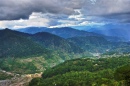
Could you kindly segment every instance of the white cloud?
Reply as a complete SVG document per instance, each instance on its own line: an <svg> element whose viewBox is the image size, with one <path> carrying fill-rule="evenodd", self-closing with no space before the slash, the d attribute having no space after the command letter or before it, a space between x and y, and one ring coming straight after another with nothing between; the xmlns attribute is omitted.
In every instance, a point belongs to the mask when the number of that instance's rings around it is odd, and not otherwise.
<svg viewBox="0 0 130 86"><path fill-rule="evenodd" d="M89 0L93 3L91 4L95 4L97 0Z"/></svg>
<svg viewBox="0 0 130 86"><path fill-rule="evenodd" d="M97 26L101 26L107 23L105 22L101 22L97 20L96 21L90 21L94 19L95 20L95 17L91 16L84 16L82 12L80 11L82 10L76 9L74 14L69 16L68 17L68 18L62 20L62 19L56 21L60 22L56 25L50 26L50 28L63 27L67 27L80 26L92 26L96 25Z"/></svg>
<svg viewBox="0 0 130 86"><path fill-rule="evenodd" d="M130 18L130 11L129 7L130 3L130 0L37 0L39 1L34 0L31 3L31 0L22 0L20 4L20 2L15 2L15 0L10 0L10 3L5 1L6 0L1 0L3 1L3 5L1 1L0 6L0 12L2 12L2 16L1 18L3 18L3 15L6 17L9 11L10 16L13 16L11 19L7 18L11 20L4 20L1 19L0 23L0 27L5 28L11 28L15 29L20 28L35 26L36 27L67 27L72 26L91 25L102 25L106 23L107 22L125 22L123 23L128 22L129 24ZM16 19L23 18L25 17L25 19L16 20L12 20L12 19ZM25 14L26 8L27 10L27 16L24 16ZM15 16L16 14L17 15L19 14L18 18L15 18ZM13 1L15 3L11 4L9 4ZM15 12L15 15L12 15L11 14L11 13L14 14L14 10ZM14 8L11 8L12 5L14 5ZM20 5L20 6L18 9L17 6ZM22 8L20 11L19 8ZM31 16L28 17L28 14L29 15ZM30 19L26 19L26 17L28 18ZM29 7L32 6L32 8ZM7 8L9 9L4 9ZM31 15L29 14L32 13ZM36 3L37 2L39 3ZM5 11L7 12L4 12ZM23 13L20 13L21 12Z"/></svg>
<svg viewBox="0 0 130 86"><path fill-rule="evenodd" d="M33 12L29 17L29 19L12 20L11 21L7 20L3 21L0 21L0 27L3 28L8 28L15 29L29 27L48 27L52 28L59 27L65 27L80 26L85 26L89 25L87 26L98 25L102 25L106 23L102 23L97 21L89 21L91 20L95 17L89 16L84 16L82 12L80 11L82 10L76 9L74 14L67 16L69 17L62 15L56 15L48 13L45 13L45 14Z"/></svg>
<svg viewBox="0 0 130 86"><path fill-rule="evenodd" d="M73 19L81 21L81 20L85 19L84 16L79 9L76 9L75 12L75 14L71 15L67 18L72 19Z"/></svg>
<svg viewBox="0 0 130 86"><path fill-rule="evenodd" d="M44 27L42 26L48 27L49 25L47 24L51 21L49 19L44 16L47 16L40 13L32 13L29 18L28 20L21 19L19 20L14 20L8 21L10 20L0 21L0 27L3 28L8 28L15 29L29 27L34 27L32 26L39 27Z"/></svg>

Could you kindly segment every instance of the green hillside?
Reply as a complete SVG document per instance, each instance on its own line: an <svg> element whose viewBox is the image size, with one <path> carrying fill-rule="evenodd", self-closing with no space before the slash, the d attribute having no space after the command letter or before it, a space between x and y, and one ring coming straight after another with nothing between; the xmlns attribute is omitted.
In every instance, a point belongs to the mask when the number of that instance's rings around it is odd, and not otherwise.
<svg viewBox="0 0 130 86"><path fill-rule="evenodd" d="M0 30L0 68L3 70L18 73L23 73L21 74L28 73L34 73L38 72L43 71L47 68L53 66L54 63L55 65L60 62L61 59L62 61L62 58L58 56L57 52L55 51L50 50L45 48L41 45L30 39L29 38L31 35L15 31L9 30L10 29L6 29L4 30Z"/></svg>
<svg viewBox="0 0 130 86"><path fill-rule="evenodd" d="M52 67L64 61L64 60L78 58L79 53L81 53L84 51L78 47L77 47L66 40L60 37L47 33L38 33L34 35L30 35L25 33L17 32L19 31L15 31L8 29L4 29L6 30L0 30L0 68L6 71L11 71L11 72L24 74L25 73L34 73L43 71L48 68ZM76 53L78 54L73 54Z"/></svg>
<svg viewBox="0 0 130 86"><path fill-rule="evenodd" d="M130 43L128 42L115 42L107 41L104 37L92 36L88 36L86 37L77 37L69 38L68 41L69 41L85 50L93 53L101 53L110 55L110 53L114 53L112 54L119 53L117 54L122 53L129 53L130 49Z"/></svg>
<svg viewBox="0 0 130 86"><path fill-rule="evenodd" d="M130 85L129 81L130 79L129 74L130 72L127 72L130 71L130 67L129 62L130 64L130 60L129 56L123 57L125 56L120 56L122 57L105 58L95 59L89 59L91 58L85 59L79 59L67 61L57 66L47 70L43 73L42 78L37 78L33 79L30 83L30 86L56 86L54 85L59 86L128 86ZM116 76L123 73L124 72L125 72L129 73L126 75L127 74L123 74L127 77L129 77L127 79L123 78L117 80ZM127 65L127 70L127 71L124 70L122 70L119 68L125 65ZM123 71L118 74L117 72L120 71L118 70Z"/></svg>
<svg viewBox="0 0 130 86"><path fill-rule="evenodd" d="M83 53L83 49L82 49L79 47L70 42L69 42L63 38L60 37L46 32L39 32L41 33L37 33L32 36L32 39L43 46L49 49L55 50L66 53Z"/></svg>
<svg viewBox="0 0 130 86"><path fill-rule="evenodd" d="M93 36L87 36L85 37L77 37L69 38L68 40L74 44L84 49L85 50L89 51L90 52L98 52L102 53L106 51L107 49L111 49L112 47L111 43L104 38L103 37Z"/></svg>
<svg viewBox="0 0 130 86"><path fill-rule="evenodd" d="M17 35L15 31L12 31L8 29L4 29L6 30L0 31L1 35L0 33L0 58L9 57L22 57L33 56L42 55L44 53L48 52L48 50L39 45L31 40L30 40L23 36L19 35Z"/></svg>

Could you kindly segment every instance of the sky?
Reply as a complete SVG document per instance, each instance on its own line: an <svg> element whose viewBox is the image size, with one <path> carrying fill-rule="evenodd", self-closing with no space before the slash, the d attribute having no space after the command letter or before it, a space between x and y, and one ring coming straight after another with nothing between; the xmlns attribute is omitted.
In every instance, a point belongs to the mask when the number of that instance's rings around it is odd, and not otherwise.
<svg viewBox="0 0 130 86"><path fill-rule="evenodd" d="M52 28L57 27L75 27L79 28L85 26L98 27L102 27L102 26L111 24L119 26L117 25L121 26L119 27L126 25L130 26L130 0L0 0L0 28L7 28L16 29L28 27L48 27Z"/></svg>

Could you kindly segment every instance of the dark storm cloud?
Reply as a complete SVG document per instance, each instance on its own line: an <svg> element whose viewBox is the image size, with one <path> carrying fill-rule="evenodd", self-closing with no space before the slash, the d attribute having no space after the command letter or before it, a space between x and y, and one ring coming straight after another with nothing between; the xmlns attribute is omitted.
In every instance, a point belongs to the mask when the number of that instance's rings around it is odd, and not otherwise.
<svg viewBox="0 0 130 86"><path fill-rule="evenodd" d="M102 17L112 20L116 22L123 23L130 23L130 12L125 12L127 13L115 13L107 15L103 15Z"/></svg>
<svg viewBox="0 0 130 86"><path fill-rule="evenodd" d="M124 22L129 22L130 12L130 0L95 0L97 1L93 4L87 3L86 2L82 10L83 13L87 16L94 16L99 18L99 20L102 19L100 20L104 19L104 21Z"/></svg>
<svg viewBox="0 0 130 86"><path fill-rule="evenodd" d="M0 20L17 20L21 18L24 19L28 19L30 15L34 12L40 12L44 14L45 13L51 13L55 15L56 16L51 17L52 16L47 16L55 19L63 19L70 15L75 14L75 9L80 9L82 14L83 14L85 18L89 16L93 16L94 17L93 19L97 21L97 20L101 20L102 22L102 18L104 21L111 20L109 21L113 20L123 22L128 22L130 21L129 17L130 9L130 0L0 0ZM65 17L61 16L63 15L67 15ZM62 17L57 17L60 16Z"/></svg>
<svg viewBox="0 0 130 86"><path fill-rule="evenodd" d="M31 13L31 9L29 9L27 4L28 3L24 2L24 0L22 0L22 3L21 1L17 2L14 0L7 0L9 1L5 0L0 0L0 19L3 20L10 20L14 19L12 20L23 18L25 19L28 18Z"/></svg>
<svg viewBox="0 0 130 86"><path fill-rule="evenodd" d="M50 13L57 14L62 14L69 15L73 13L74 11L74 9L80 9L82 5L81 5L80 1L76 0L0 0L0 20L13 20L22 18L25 19L29 17L30 14L31 16L32 12L35 12Z"/></svg>

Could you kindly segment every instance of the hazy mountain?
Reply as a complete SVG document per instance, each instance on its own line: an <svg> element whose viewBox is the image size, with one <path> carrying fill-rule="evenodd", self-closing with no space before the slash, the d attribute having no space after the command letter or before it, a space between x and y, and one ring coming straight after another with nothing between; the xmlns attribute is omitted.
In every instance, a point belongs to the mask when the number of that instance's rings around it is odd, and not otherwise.
<svg viewBox="0 0 130 86"><path fill-rule="evenodd" d="M34 34L38 32L46 32L54 34L59 36L63 38L66 38L79 37L94 36L104 37L106 40L111 41L117 42L122 41L127 41L122 37L117 37L114 35L109 35L103 34L106 32L101 33L101 31L96 31L96 29L94 28L90 28L90 29L86 31L85 26L83 30L74 29L69 27L57 28L53 28L39 27L29 27L27 28L19 29L17 30L23 32L27 33Z"/></svg>
<svg viewBox="0 0 130 86"><path fill-rule="evenodd" d="M90 37L86 36L88 37L77 37L69 38L68 40L78 46L90 52L94 52L101 53L106 52L106 51L111 49L112 45L111 47L111 42L107 41L105 38L96 36L88 36Z"/></svg>
<svg viewBox="0 0 130 86"><path fill-rule="evenodd" d="M42 28L36 27L27 27L29 28L24 28L17 30L19 31L27 33L29 33L33 34L39 32L48 32L59 36L65 38L77 37L82 36L102 36L100 35L92 32L88 32L80 30L74 29L69 27L57 28L50 28L40 27Z"/></svg>
<svg viewBox="0 0 130 86"><path fill-rule="evenodd" d="M129 28L125 26L124 27L120 26L122 27L114 25L113 25L105 25L102 27L98 28L94 28L86 29L86 31L91 32L92 32L105 35L106 36L111 36L121 38L122 40L129 41L130 39L130 33L129 35L130 29ZM84 28L84 30L85 30L85 29Z"/></svg>
<svg viewBox="0 0 130 86"><path fill-rule="evenodd" d="M43 32L47 30L49 28L43 27L26 27L28 28L24 28L18 29L18 31L27 33L32 34L38 33L39 32Z"/></svg>
<svg viewBox="0 0 130 86"><path fill-rule="evenodd" d="M90 51L88 52L96 53L94 52L99 53L106 53L110 52L117 53L129 53L130 49L130 43L128 42L119 42L121 41L117 42L114 42L106 40L104 37L92 36L88 36L90 37L73 37L68 39L69 41L78 46L84 49L85 50Z"/></svg>

